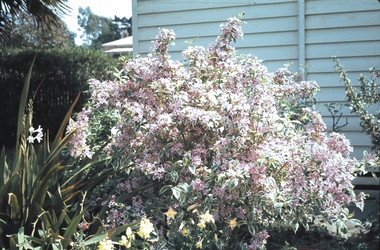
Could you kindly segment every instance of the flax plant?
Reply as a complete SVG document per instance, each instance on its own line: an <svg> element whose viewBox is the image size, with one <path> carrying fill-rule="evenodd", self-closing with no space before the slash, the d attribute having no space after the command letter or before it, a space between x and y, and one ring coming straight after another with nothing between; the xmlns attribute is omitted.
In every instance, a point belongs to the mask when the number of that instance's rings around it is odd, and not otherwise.
<svg viewBox="0 0 380 250"><path fill-rule="evenodd" d="M87 169L96 164L103 164L107 161L111 161L111 157L96 152L92 158L73 163L69 160L65 161L61 156L62 152L65 148L68 141L75 136L76 129L66 133L66 128L74 107L79 98L79 94L65 117L54 141L50 144L40 125L36 130L33 126L33 99L28 100L28 94L34 60L27 74L20 101L17 129L17 140L14 154L8 157L3 147L0 157L0 172L2 176L0 180L0 249L66 249L74 245L74 241L79 233L78 225L83 219L87 209L83 205L86 193L102 182L109 176L121 170L106 169L95 174L89 175ZM125 231L128 225L105 233L101 225L105 210L103 208L98 214L94 214L95 218L92 222L92 227L89 231L90 236L82 243L83 247L98 243L108 236ZM40 145L33 145L36 140Z"/></svg>

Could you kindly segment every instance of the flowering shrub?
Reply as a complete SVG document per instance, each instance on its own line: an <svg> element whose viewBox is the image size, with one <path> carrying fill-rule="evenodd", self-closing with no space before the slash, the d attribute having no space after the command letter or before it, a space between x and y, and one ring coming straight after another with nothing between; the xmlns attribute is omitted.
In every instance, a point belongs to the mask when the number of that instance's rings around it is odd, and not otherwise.
<svg viewBox="0 0 380 250"><path fill-rule="evenodd" d="M174 43L175 35L172 30L162 29L153 43L152 53L145 57L137 57L127 62L116 80L104 82L90 79L92 108L84 109L77 122L72 124L72 128L79 127L77 136L72 147L74 156L91 155L86 140L91 112L100 108L117 113L119 117L112 131L112 140L106 150L111 154L114 149L121 150L128 163L133 165L133 171L118 184L116 201L123 205L110 206L109 215L124 223L135 220L133 216L150 218L160 236L159 246L171 249L239 249L264 249L270 230L298 229L300 224L307 228L312 221L315 208L331 222L336 222L342 236L346 232L344 223L348 218L346 205L353 204L362 209L364 194L355 195L351 182L355 175L356 160L348 157L352 149L348 140L339 133L328 133L320 114L304 104L311 100L319 88L315 82L302 80L301 75L290 73L286 67L270 73L259 59L251 55L236 55L232 42L243 35L240 18L231 18L221 26L221 34L209 48L191 46L182 53L184 62L171 60L167 47ZM150 183L152 187L137 193L132 197L123 198L123 193L130 193ZM139 236L145 238L143 231Z"/></svg>
<svg viewBox="0 0 380 250"><path fill-rule="evenodd" d="M139 224L138 231L134 232L132 228L128 226L125 232L125 236L123 234L118 242L113 241L106 237L101 240L98 245L97 249L102 250L111 250L116 249L115 246L119 246L119 248L124 247L128 249L149 249L150 247L149 242L153 242L156 241L156 232L152 223L148 219L143 217ZM135 232L139 236L140 236L142 240L136 240Z"/></svg>

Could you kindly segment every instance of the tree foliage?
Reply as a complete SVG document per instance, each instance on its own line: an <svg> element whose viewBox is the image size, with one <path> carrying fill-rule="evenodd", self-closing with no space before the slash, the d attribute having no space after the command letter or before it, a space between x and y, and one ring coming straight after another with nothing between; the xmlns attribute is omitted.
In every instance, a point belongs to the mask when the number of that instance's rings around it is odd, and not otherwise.
<svg viewBox="0 0 380 250"><path fill-rule="evenodd" d="M360 117L360 125L365 132L371 137L373 146L373 150L377 152L380 150L380 128L379 113L373 114L369 111L370 107L380 102L380 93L379 88L377 82L379 78L379 72L374 67L370 68L371 79L366 78L362 73L358 79L360 86L361 87L357 88L353 87L351 81L348 77L348 73L344 67L344 66L339 63L339 59L335 57L333 59L335 63L335 70L340 73L340 79L344 82L346 89L346 96L351 108L352 112L358 114Z"/></svg>
<svg viewBox="0 0 380 250"><path fill-rule="evenodd" d="M94 14L89 7L84 8L80 7L78 11L79 11L78 20L78 24L84 31L81 37L86 44L95 49L101 49L101 44L122 38L125 34L126 30L131 35L131 19L125 18L127 17L120 18L116 16L112 19Z"/></svg>
<svg viewBox="0 0 380 250"><path fill-rule="evenodd" d="M32 16L37 25L37 29L48 30L65 30L61 17L65 14L70 10L66 3L68 0L0 0L0 37L1 41L6 40L9 36L12 30L12 25L14 18L23 13L27 13Z"/></svg>
<svg viewBox="0 0 380 250"><path fill-rule="evenodd" d="M4 48L8 49L12 48L23 49L29 48L40 49L49 49L47 48L74 46L74 40L75 34L69 31L66 25L63 25L62 30L48 30L36 29L36 25L31 14L23 13L14 18L12 27L12 31L8 38L4 43Z"/></svg>
<svg viewBox="0 0 380 250"><path fill-rule="evenodd" d="M113 21L114 23L118 24L119 28L121 29L122 35L122 36L129 35L127 36L132 36L132 18L127 19L129 18L123 17L121 18L115 15Z"/></svg>
<svg viewBox="0 0 380 250"><path fill-rule="evenodd" d="M379 120L380 111L373 112L374 109L380 101L380 93L378 83L380 76L378 69L372 66L369 70L371 76L370 80L362 74L358 77L359 87L354 87L349 79L347 71L343 65L341 65L339 59L333 56L333 60L335 63L335 69L340 75L341 80L345 84L347 101L352 112L360 116L360 125L365 133L370 136L372 145L371 152L365 151L363 153L363 159L361 163L366 171L371 171L372 175L376 178L376 172L379 172L380 160L380 118Z"/></svg>

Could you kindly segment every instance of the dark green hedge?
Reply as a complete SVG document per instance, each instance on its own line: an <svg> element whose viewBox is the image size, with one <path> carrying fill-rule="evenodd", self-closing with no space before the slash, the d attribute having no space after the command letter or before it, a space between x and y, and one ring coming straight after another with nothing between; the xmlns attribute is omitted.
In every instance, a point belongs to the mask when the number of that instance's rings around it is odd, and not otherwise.
<svg viewBox="0 0 380 250"><path fill-rule="evenodd" d="M76 112L82 109L88 98L88 79L95 78L101 80L111 79L112 75L111 70L117 66L118 61L107 56L99 52L80 47L75 48L55 49L41 51L31 50L20 50L2 51L0 61L0 115L1 119L0 126L0 146L13 147L16 139L15 137L19 102L26 75L35 56L36 60L33 69L30 90L30 98L34 98L34 118L33 123L35 127L42 126L45 132L49 130L51 140L59 127L68 109L79 92L81 93L81 98L75 109Z"/></svg>

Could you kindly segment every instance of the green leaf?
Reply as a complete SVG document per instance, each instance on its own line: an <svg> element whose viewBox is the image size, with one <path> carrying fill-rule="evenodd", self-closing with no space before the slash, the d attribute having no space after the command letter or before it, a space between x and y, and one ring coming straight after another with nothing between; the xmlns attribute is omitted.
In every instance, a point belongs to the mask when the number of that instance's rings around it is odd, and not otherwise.
<svg viewBox="0 0 380 250"><path fill-rule="evenodd" d="M174 196L178 201L179 199L179 198L181 194L181 190L180 189L176 187L172 187L171 189Z"/></svg>
<svg viewBox="0 0 380 250"><path fill-rule="evenodd" d="M337 224L337 226L342 233L347 234L348 232L347 228L345 224L346 223L344 223L340 221L338 221Z"/></svg>
<svg viewBox="0 0 380 250"><path fill-rule="evenodd" d="M61 163L57 163L57 164L53 166L45 165L41 171L39 173L36 178L36 185L34 188L34 192L32 200L32 202L35 202L41 206L43 206L49 185L50 184L52 175L59 172L59 170L63 169L64 167L59 164Z"/></svg>
<svg viewBox="0 0 380 250"><path fill-rule="evenodd" d="M10 248L8 249L13 250L18 250L17 244L13 236L11 236L10 239Z"/></svg>
<svg viewBox="0 0 380 250"><path fill-rule="evenodd" d="M177 188L182 189L180 190L184 193L188 191L188 186L190 186L186 183L179 183L177 186Z"/></svg>
<svg viewBox="0 0 380 250"><path fill-rule="evenodd" d="M103 220L105 217L106 213L108 209L109 200L102 208L100 212L99 212L95 218L96 220L92 222L92 224L89 231L88 235L95 235L100 234L103 230L103 225L102 227Z"/></svg>
<svg viewBox="0 0 380 250"><path fill-rule="evenodd" d="M18 241L19 245L19 249L23 249L24 241L25 241L24 236L24 228L22 227L20 228L19 228L17 236Z"/></svg>
<svg viewBox="0 0 380 250"><path fill-rule="evenodd" d="M54 140L53 145L52 143L52 148L58 148L60 143L61 143L61 139L63 136L66 130L66 127L72 115L73 110L79 99L80 95L81 94L78 94L72 105L70 107L64 118Z"/></svg>
<svg viewBox="0 0 380 250"><path fill-rule="evenodd" d="M161 241L159 245L157 246L157 250L167 250L168 248L166 246L167 242L166 244L166 241Z"/></svg>
<svg viewBox="0 0 380 250"><path fill-rule="evenodd" d="M160 220L164 222L166 222L164 213L160 212L162 211L157 211L157 215Z"/></svg>
<svg viewBox="0 0 380 250"><path fill-rule="evenodd" d="M237 223L237 227L239 227L248 223L247 222L246 220L239 220Z"/></svg>
<svg viewBox="0 0 380 250"><path fill-rule="evenodd" d="M293 225L292 226L294 233L296 233L299 227L299 223L297 221L293 221Z"/></svg>
<svg viewBox="0 0 380 250"><path fill-rule="evenodd" d="M279 209L281 209L284 205L284 203L282 202L275 202L274 204L274 208L278 210Z"/></svg>
<svg viewBox="0 0 380 250"><path fill-rule="evenodd" d="M42 221L43 227L47 230L49 230L51 228L51 224L47 215L49 213L43 209L39 204L35 203L36 212L37 212L36 216Z"/></svg>
<svg viewBox="0 0 380 250"><path fill-rule="evenodd" d="M10 177L8 176L10 171L9 171L7 162L6 161L5 147L3 147L1 151L0 158L0 173L2 173L3 177L4 178L0 178L0 186L1 188L8 179Z"/></svg>
<svg viewBox="0 0 380 250"><path fill-rule="evenodd" d="M218 249L224 249L224 245L222 240L216 240L216 245Z"/></svg>
<svg viewBox="0 0 380 250"><path fill-rule="evenodd" d="M59 244L57 247L57 243L52 243L51 245L53 250L62 250L59 246L58 248Z"/></svg>
<svg viewBox="0 0 380 250"><path fill-rule="evenodd" d="M322 204L320 199L315 199L315 201L317 208L321 209L322 208Z"/></svg>
<svg viewBox="0 0 380 250"><path fill-rule="evenodd" d="M189 185L187 191L186 190L187 194L191 194L194 188L193 189L193 185Z"/></svg>
<svg viewBox="0 0 380 250"><path fill-rule="evenodd" d="M57 221L57 225L60 225L58 226L62 225L62 223L64 219L67 215L67 208L64 208L61 212L59 217Z"/></svg>
<svg viewBox="0 0 380 250"><path fill-rule="evenodd" d="M111 231L111 235L109 231L109 234L108 232L109 238L111 238L116 235L120 235L122 232L126 231L128 227L134 228L133 227L140 223L140 221L136 221L138 222L129 223L129 224L118 227L112 230Z"/></svg>
<svg viewBox="0 0 380 250"><path fill-rule="evenodd" d="M24 235L24 240L25 238L24 243L24 249L37 249L33 247L29 242L30 239L35 237L30 237L26 235ZM39 242L40 246L42 244L42 240L40 240ZM38 241L35 242L38 244Z"/></svg>
<svg viewBox="0 0 380 250"><path fill-rule="evenodd" d="M235 178L236 179L234 179L230 182L229 189L230 190L231 190L238 186L239 182L239 180Z"/></svg>
<svg viewBox="0 0 380 250"><path fill-rule="evenodd" d="M363 226L362 222L360 220L356 219L349 219L349 222L356 226L361 227Z"/></svg>
<svg viewBox="0 0 380 250"><path fill-rule="evenodd" d="M45 165L54 164L58 161L58 157L62 151L66 146L68 142L74 134L75 134L76 130L72 130L74 131L71 131L61 140L55 145L51 147L51 151L45 161Z"/></svg>
<svg viewBox="0 0 380 250"><path fill-rule="evenodd" d="M249 232L251 235L255 235L255 226L253 224L249 224L248 227Z"/></svg>
<svg viewBox="0 0 380 250"><path fill-rule="evenodd" d="M190 164L188 166L189 171L194 175L196 175L196 169L194 165Z"/></svg>
<svg viewBox="0 0 380 250"><path fill-rule="evenodd" d="M166 185L162 187L159 192L159 195L161 195L171 188L173 186L171 185Z"/></svg>
<svg viewBox="0 0 380 250"><path fill-rule="evenodd" d="M68 183L71 183L74 179L78 177L80 173L82 173L93 166L93 165L104 162L108 160L112 159L112 157L105 157L100 159L94 160L92 160L92 161L83 165L81 165L80 169L77 171L76 171L74 175L66 180L62 185L63 186L71 185ZM94 156L93 156L93 159L97 158Z"/></svg>
<svg viewBox="0 0 380 250"><path fill-rule="evenodd" d="M184 195L180 195L178 200L181 206L182 205L186 202L186 196Z"/></svg>
<svg viewBox="0 0 380 250"><path fill-rule="evenodd" d="M28 97L30 82L33 67L36 57L37 56L35 56L32 62L26 77L20 100L20 104L18 114L17 133L16 149L19 148L21 134L24 128L23 121L23 117L25 113Z"/></svg>
<svg viewBox="0 0 380 250"><path fill-rule="evenodd" d="M173 182L177 182L178 178L179 177L177 172L176 171L172 171L171 173L170 171L170 175L171 177Z"/></svg>
<svg viewBox="0 0 380 250"><path fill-rule="evenodd" d="M248 247L247 243L244 243L242 246L241 250L248 250Z"/></svg>
<svg viewBox="0 0 380 250"><path fill-rule="evenodd" d="M157 184L156 182L152 182L152 183L146 185L138 188L134 190L133 191L122 195L118 197L117 196L116 202L123 202L131 198L139 193L144 191L149 188L152 187Z"/></svg>
<svg viewBox="0 0 380 250"><path fill-rule="evenodd" d="M219 164L214 164L211 168L211 170L215 172L219 167Z"/></svg>
<svg viewBox="0 0 380 250"><path fill-rule="evenodd" d="M82 246L87 246L97 243L101 241L107 237L107 234L105 233L98 235L90 238L82 243L84 245Z"/></svg>
<svg viewBox="0 0 380 250"><path fill-rule="evenodd" d="M309 225L306 217L302 216L300 219L300 221L304 228L307 230L309 229Z"/></svg>
<svg viewBox="0 0 380 250"><path fill-rule="evenodd" d="M135 122L135 132L141 131L140 130L140 122Z"/></svg>
<svg viewBox="0 0 380 250"><path fill-rule="evenodd" d="M78 225L82 219L83 217L84 211L80 213L73 218L71 219L70 223L66 229L64 234L63 237L71 239L73 236L77 231ZM67 249L68 246L64 246L65 248L63 249Z"/></svg>

